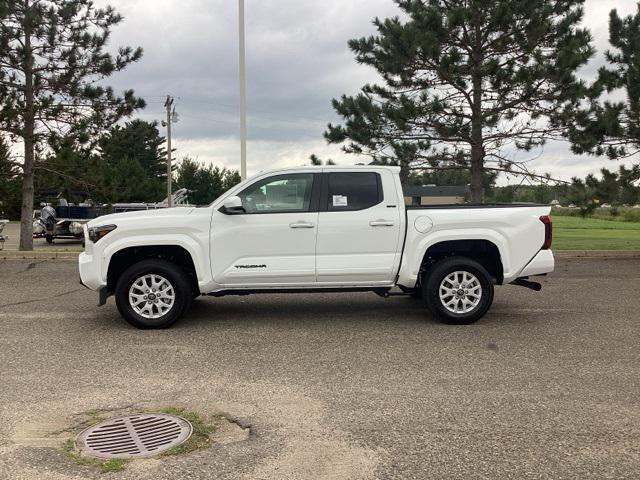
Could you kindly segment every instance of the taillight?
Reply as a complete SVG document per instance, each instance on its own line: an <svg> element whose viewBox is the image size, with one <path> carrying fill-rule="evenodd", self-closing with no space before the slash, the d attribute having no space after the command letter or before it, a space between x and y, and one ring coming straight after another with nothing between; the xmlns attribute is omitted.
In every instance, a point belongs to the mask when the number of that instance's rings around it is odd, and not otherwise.
<svg viewBox="0 0 640 480"><path fill-rule="evenodd" d="M545 226L545 239L541 249L545 250L550 249L552 242L552 220L550 216L546 215L544 216L540 216L540 220Z"/></svg>

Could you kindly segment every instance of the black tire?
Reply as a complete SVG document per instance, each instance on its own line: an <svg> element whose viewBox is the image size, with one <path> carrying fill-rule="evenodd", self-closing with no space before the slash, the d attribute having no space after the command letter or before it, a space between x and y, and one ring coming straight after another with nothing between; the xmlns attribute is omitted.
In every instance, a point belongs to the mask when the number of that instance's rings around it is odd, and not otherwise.
<svg viewBox="0 0 640 480"><path fill-rule="evenodd" d="M53 244L54 242L54 237L50 235L46 235L45 238L46 242L49 244Z"/></svg>
<svg viewBox="0 0 640 480"><path fill-rule="evenodd" d="M474 323L484 316L493 302L494 292L493 280L491 276L483 266L474 260L464 257L451 257L442 260L435 264L426 274L426 280L423 284L423 297L427 306L437 320L449 324L465 325ZM464 300L455 301L456 297L452 295L441 301L440 294L440 287L444 279L455 272L468 272L476 278L481 287L480 298L477 304L469 311L456 313L448 309L444 302L454 303L459 308ZM464 298L473 298L464 294Z"/></svg>
<svg viewBox="0 0 640 480"><path fill-rule="evenodd" d="M142 261L131 266L122 274L117 283L115 293L116 305L123 318L134 327L142 329L153 329L168 328L174 324L190 306L192 298L192 290L185 274L176 264L160 259L152 259ZM151 274L160 275L172 285L175 297L173 305L168 311L161 316L154 318L147 318L135 311L129 301L129 291L134 282L143 276Z"/></svg>

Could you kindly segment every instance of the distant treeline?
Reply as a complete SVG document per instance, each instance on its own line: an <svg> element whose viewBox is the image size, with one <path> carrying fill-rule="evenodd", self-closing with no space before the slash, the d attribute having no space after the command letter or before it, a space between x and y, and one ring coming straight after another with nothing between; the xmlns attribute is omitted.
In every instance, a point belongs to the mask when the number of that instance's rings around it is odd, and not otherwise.
<svg viewBox="0 0 640 480"><path fill-rule="evenodd" d="M627 205L632 206L640 203L640 165L626 167L622 165L617 172L603 167L598 176L591 174L582 179L574 178L567 184L550 182L531 185L527 183L505 186L496 186L497 174L493 173L483 173L484 202L525 202L548 203L556 201L565 206L572 205L582 207L606 204L617 206ZM408 184L463 185L469 184L470 174L463 170L444 170L410 175Z"/></svg>
<svg viewBox="0 0 640 480"><path fill-rule="evenodd" d="M38 159L35 176L35 205L45 202L56 203L58 195L74 203L90 200L96 204L111 204L119 202L158 202L166 198L166 158L165 139L160 135L156 123L139 120L134 120L121 126L113 127L100 137L91 149L80 148L74 141L62 139L51 145L50 153ZM184 158L175 162L173 170L173 189L186 188L193 191L189 197L190 202L197 204L208 204L226 190L241 181L237 171L206 165L189 158ZM20 218L21 178L15 165L10 162L7 143L0 141L0 216L13 219Z"/></svg>

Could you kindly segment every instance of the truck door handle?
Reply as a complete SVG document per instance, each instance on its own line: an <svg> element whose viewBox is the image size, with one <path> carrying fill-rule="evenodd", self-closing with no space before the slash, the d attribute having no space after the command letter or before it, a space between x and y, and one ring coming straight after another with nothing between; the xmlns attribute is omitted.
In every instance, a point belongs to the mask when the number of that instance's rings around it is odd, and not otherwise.
<svg viewBox="0 0 640 480"><path fill-rule="evenodd" d="M290 223L289 226L291 228L314 228L314 224L310 222L299 221L299 222Z"/></svg>
<svg viewBox="0 0 640 480"><path fill-rule="evenodd" d="M390 227L394 226L394 222L392 221L380 219L378 220L368 222L370 226L375 227Z"/></svg>

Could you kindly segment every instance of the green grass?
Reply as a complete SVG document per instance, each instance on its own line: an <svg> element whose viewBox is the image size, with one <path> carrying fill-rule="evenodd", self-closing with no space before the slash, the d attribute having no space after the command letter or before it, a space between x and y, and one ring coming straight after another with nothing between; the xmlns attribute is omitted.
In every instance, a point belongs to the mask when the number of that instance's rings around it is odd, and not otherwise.
<svg viewBox="0 0 640 480"><path fill-rule="evenodd" d="M640 250L640 222L621 221L605 219L573 217L556 215L552 215L553 221L553 249L558 250Z"/></svg>
<svg viewBox="0 0 640 480"><path fill-rule="evenodd" d="M640 222L640 208L620 207L613 207L611 208L597 208L589 214L588 218L616 221L633 222ZM582 218L580 208L552 207L552 215L578 217Z"/></svg>
<svg viewBox="0 0 640 480"><path fill-rule="evenodd" d="M123 470L127 462L126 459L117 458L113 458L102 462L100 469L102 473L118 472Z"/></svg>
<svg viewBox="0 0 640 480"><path fill-rule="evenodd" d="M105 418L100 411L95 409L92 409L85 412L86 417L87 417L83 423L83 424L87 426L91 426L96 424L104 420L105 420Z"/></svg>
<svg viewBox="0 0 640 480"><path fill-rule="evenodd" d="M191 437L187 441L164 452L164 455L175 455L187 453L199 449L208 447L211 442L210 435L215 431L216 427L215 423L209 423L198 414L181 408L169 407L160 410L157 412L181 417L189 421L193 428Z"/></svg>
<svg viewBox="0 0 640 480"><path fill-rule="evenodd" d="M82 455L76 450L74 440L72 439L68 439L63 446L62 449L66 456L75 462L76 464L84 466L93 466L98 468L101 473L105 473L118 472L124 470L124 469L128 460L119 458L112 458L107 460L103 460Z"/></svg>

